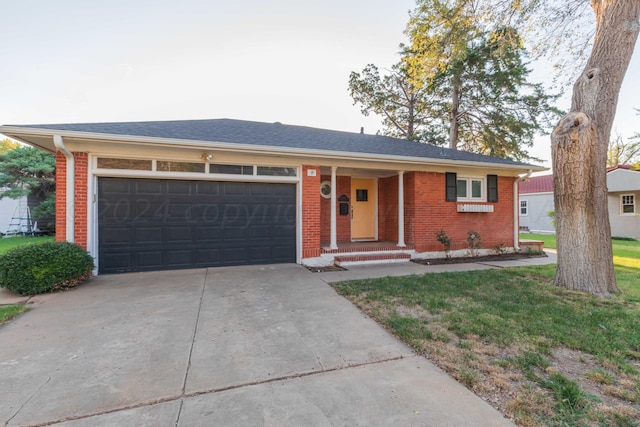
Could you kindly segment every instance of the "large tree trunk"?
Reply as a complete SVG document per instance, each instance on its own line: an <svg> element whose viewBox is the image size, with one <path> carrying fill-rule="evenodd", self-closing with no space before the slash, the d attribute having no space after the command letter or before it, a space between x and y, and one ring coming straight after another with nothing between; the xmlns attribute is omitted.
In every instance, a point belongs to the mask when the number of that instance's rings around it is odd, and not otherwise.
<svg viewBox="0 0 640 427"><path fill-rule="evenodd" d="M554 197L556 218L558 262L555 284L569 289L585 291L600 295L618 292L613 264L607 196L606 169L608 143L621 85L633 52L639 30L640 0L591 0L597 23L593 49L584 71L574 85L571 112L561 120L552 133L552 155L554 179Z"/></svg>

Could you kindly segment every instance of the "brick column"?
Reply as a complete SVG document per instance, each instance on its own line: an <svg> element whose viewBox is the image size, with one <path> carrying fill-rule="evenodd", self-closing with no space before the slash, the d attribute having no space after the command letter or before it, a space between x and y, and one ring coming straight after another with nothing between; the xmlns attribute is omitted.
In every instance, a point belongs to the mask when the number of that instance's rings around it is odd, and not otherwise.
<svg viewBox="0 0 640 427"><path fill-rule="evenodd" d="M75 190L74 199L75 215L74 234L75 232L74 243L86 249L87 245L87 210L88 196L87 192L88 184L88 153L73 153L75 161ZM56 222L56 241L66 241L67 213L67 197L66 190L67 168L67 160L59 150L56 154Z"/></svg>
<svg viewBox="0 0 640 427"><path fill-rule="evenodd" d="M310 166L304 165L302 168L302 189L301 218L302 222L301 226L302 240L302 258L310 258L320 256L321 250L321 206L320 185L321 181L320 168L316 166ZM309 170L315 170L315 176L309 176Z"/></svg>

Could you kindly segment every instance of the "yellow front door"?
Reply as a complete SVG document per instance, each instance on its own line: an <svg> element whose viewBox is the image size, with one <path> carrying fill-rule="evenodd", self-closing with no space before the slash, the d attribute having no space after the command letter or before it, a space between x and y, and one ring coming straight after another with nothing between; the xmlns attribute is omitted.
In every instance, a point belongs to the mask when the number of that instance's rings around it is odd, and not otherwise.
<svg viewBox="0 0 640 427"><path fill-rule="evenodd" d="M376 182L374 179L360 179L352 178L351 183L352 216L351 225L351 234L352 240L374 240L377 238L376 227L376 213L377 205Z"/></svg>

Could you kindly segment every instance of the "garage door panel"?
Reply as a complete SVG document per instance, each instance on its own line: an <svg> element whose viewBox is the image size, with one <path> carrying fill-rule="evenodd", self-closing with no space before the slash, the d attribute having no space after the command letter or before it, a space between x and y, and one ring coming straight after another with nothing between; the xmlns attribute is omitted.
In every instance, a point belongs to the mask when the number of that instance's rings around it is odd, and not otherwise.
<svg viewBox="0 0 640 427"><path fill-rule="evenodd" d="M226 242L232 242L237 241L244 242L248 239L248 235L246 227L240 226L236 226L224 225L222 231L222 240Z"/></svg>
<svg viewBox="0 0 640 427"><path fill-rule="evenodd" d="M250 236L252 240L255 239L268 239L270 236L270 227L265 225L263 226L252 226L250 230Z"/></svg>
<svg viewBox="0 0 640 427"><path fill-rule="evenodd" d="M167 195L172 196L186 197L191 195L192 190L193 186L191 181L179 181L167 181L166 187L167 191Z"/></svg>
<svg viewBox="0 0 640 427"><path fill-rule="evenodd" d="M226 182L221 185L223 185L223 195L228 197L239 196L245 196L245 183Z"/></svg>
<svg viewBox="0 0 640 427"><path fill-rule="evenodd" d="M164 192L164 187L161 181L155 180L135 180L135 190L136 194L140 195L157 196L162 196Z"/></svg>
<svg viewBox="0 0 640 427"><path fill-rule="evenodd" d="M215 241L220 239L222 235L220 226L199 226L196 228L198 237L201 242L206 243L211 241Z"/></svg>
<svg viewBox="0 0 640 427"><path fill-rule="evenodd" d="M272 194L276 196L283 196L288 199L292 197L295 197L295 187L291 187L291 188L284 186L279 186L275 187L271 187L270 191L272 191Z"/></svg>
<svg viewBox="0 0 640 427"><path fill-rule="evenodd" d="M111 252L101 257L101 262L105 263L115 270L119 270L130 271L132 264L133 266L132 257L134 255L129 252Z"/></svg>
<svg viewBox="0 0 640 427"><path fill-rule="evenodd" d="M104 195L111 195L116 194L120 195L123 194L128 195L131 191L131 185L134 185L131 181L124 179L114 179L104 183L102 190Z"/></svg>
<svg viewBox="0 0 640 427"><path fill-rule="evenodd" d="M182 227L170 226L166 228L166 238L165 242L168 244L191 243L194 239L193 233L191 227Z"/></svg>
<svg viewBox="0 0 640 427"><path fill-rule="evenodd" d="M174 249L165 252L165 265L171 268L180 268L191 267L194 263L193 254L191 249L184 249L178 250Z"/></svg>
<svg viewBox="0 0 640 427"><path fill-rule="evenodd" d="M273 258L272 254L273 248L269 246L263 246L261 247L254 247L250 249L250 257L253 262L258 263L263 263Z"/></svg>
<svg viewBox="0 0 640 427"><path fill-rule="evenodd" d="M285 260L292 258L290 257L295 257L295 247L290 245L285 245L281 246L275 246L272 248L272 252L274 263L289 262Z"/></svg>
<svg viewBox="0 0 640 427"><path fill-rule="evenodd" d="M99 271L105 273L213 266L284 262L296 262L296 192L293 184L163 180L151 179L105 178L98 180L98 215Z"/></svg>
<svg viewBox="0 0 640 427"><path fill-rule="evenodd" d="M221 216L220 212L222 211L221 208L218 204L212 203L207 204L201 203L192 206L188 216L190 223L199 225L218 224L220 220Z"/></svg>
<svg viewBox="0 0 640 427"><path fill-rule="evenodd" d="M223 258L222 261L224 265L243 265L247 264L248 253L248 249L245 247L232 247L230 248L224 248L222 251Z"/></svg>
<svg viewBox="0 0 640 427"><path fill-rule="evenodd" d="M136 244L161 244L163 235L161 227L137 227L134 232Z"/></svg>
<svg viewBox="0 0 640 427"><path fill-rule="evenodd" d="M130 245L132 242L132 236L131 229L123 227L115 227L105 227L102 231L102 238L105 245Z"/></svg>
<svg viewBox="0 0 640 427"><path fill-rule="evenodd" d="M198 266L215 266L222 265L221 260L221 249L204 248L206 249L196 249L196 262Z"/></svg>
<svg viewBox="0 0 640 427"><path fill-rule="evenodd" d="M191 216L191 204L186 200L184 201L176 202L172 202L168 204L166 211L166 216L160 218L166 222L186 222L190 220Z"/></svg>
<svg viewBox="0 0 640 427"><path fill-rule="evenodd" d="M212 196L220 194L220 183L216 182L204 181L198 181L195 186L197 195L203 195Z"/></svg>
<svg viewBox="0 0 640 427"><path fill-rule="evenodd" d="M149 271L163 268L163 252L160 250L156 250L152 251L148 250L140 250L135 252L134 253L134 257L135 263L130 266L131 270L135 269L137 271Z"/></svg>

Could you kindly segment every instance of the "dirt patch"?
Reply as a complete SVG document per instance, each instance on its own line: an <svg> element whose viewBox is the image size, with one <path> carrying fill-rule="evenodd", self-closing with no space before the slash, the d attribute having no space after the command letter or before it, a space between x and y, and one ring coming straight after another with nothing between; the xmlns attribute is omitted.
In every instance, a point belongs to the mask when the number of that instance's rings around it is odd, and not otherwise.
<svg viewBox="0 0 640 427"><path fill-rule="evenodd" d="M471 256L463 257L442 258L428 259L412 259L412 262L424 265L457 264L462 263L477 263L497 261L518 260L532 258L543 258L548 256L544 253L540 254L516 253L509 254L498 254L482 256L470 257Z"/></svg>
<svg viewBox="0 0 640 427"><path fill-rule="evenodd" d="M345 271L346 269L337 265L331 265L329 266L315 267L309 266L305 266L308 270L315 273L324 272L341 271Z"/></svg>
<svg viewBox="0 0 640 427"><path fill-rule="evenodd" d="M552 353L552 366L546 370L558 372L575 382L587 393L594 396L600 401L598 405L602 411L606 412L615 409L626 407L628 416L636 418L636 421L640 421L640 408L637 404L635 381L624 374L607 369L596 360L592 355L576 350L565 348L553 348Z"/></svg>

